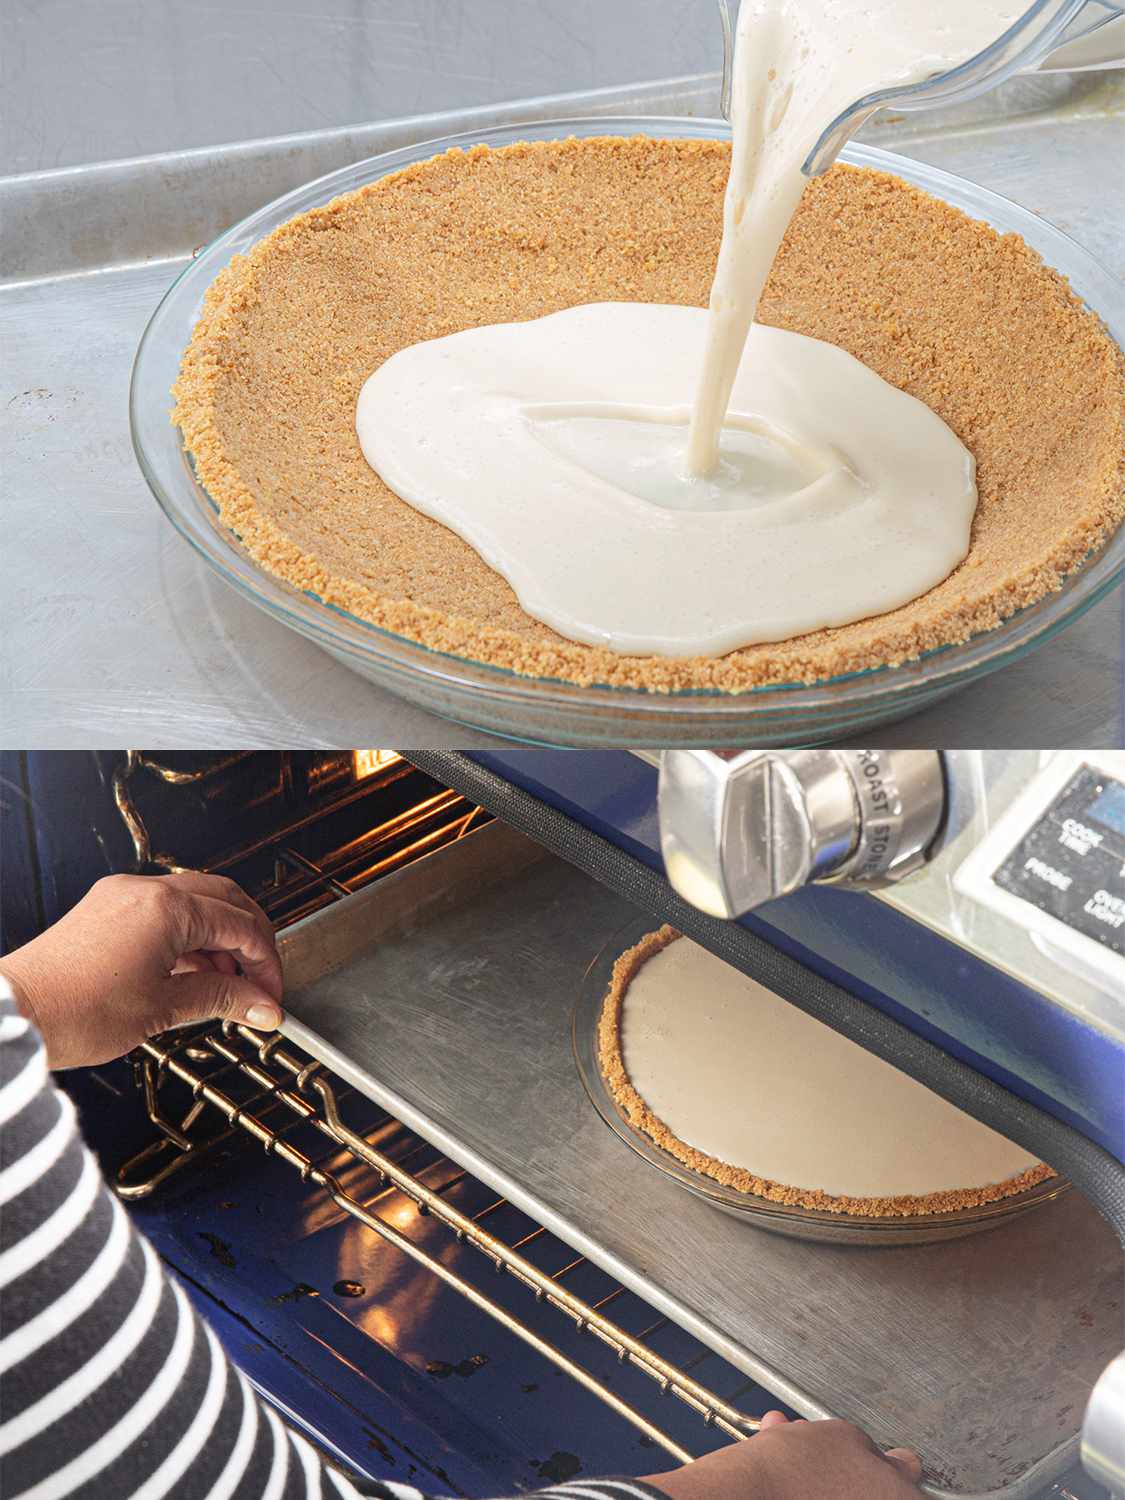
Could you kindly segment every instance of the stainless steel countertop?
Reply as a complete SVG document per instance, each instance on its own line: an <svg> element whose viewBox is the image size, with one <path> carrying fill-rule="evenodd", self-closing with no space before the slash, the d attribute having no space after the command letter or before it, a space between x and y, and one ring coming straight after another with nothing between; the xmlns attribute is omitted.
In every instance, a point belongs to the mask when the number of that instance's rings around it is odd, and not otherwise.
<svg viewBox="0 0 1125 1500"><path fill-rule="evenodd" d="M202 147L146 160L0 178L0 303L8 330L0 377L0 437L5 449L8 584L0 601L0 744L65 748L125 739L155 747L391 744L466 747L486 739L411 708L362 680L254 609L215 578L161 518L134 464L127 428L126 393L132 355L150 311L193 247L263 201L312 176L406 140L513 119L584 113L714 113L716 81L708 77L435 118L329 130L235 147ZM868 137L977 180L1045 214L1125 274L1125 74L1105 74L1080 80L1028 79L938 130L881 124ZM1119 593L1032 657L879 735L884 744L1103 746L1124 740L1121 672L1125 598ZM199 141L240 119L223 88L185 89L177 81L178 50L141 26L142 93L152 106L131 137L121 132L137 101L94 82L118 76L93 70L80 92L87 112L60 110L53 90L68 87L61 62L41 92L54 136L41 121L42 149L15 142L13 161L70 160L83 151ZM538 81L611 77L624 55L649 66L653 53L628 51L637 13L645 12L651 44L654 7L638 1L613 12L631 18L623 30L592 2L567 8L564 28L557 0L519 6L537 40L510 43ZM419 104L472 97L464 71L448 92L452 64L439 60L431 3L410 11L427 42L380 54L387 76L420 69ZM21 82L32 44L12 49L10 40L35 35L40 9L23 4L5 11L9 77ZM703 55L710 27L704 0L698 35L683 5L664 5L685 59ZM339 35L357 36L354 17L331 32L332 5L309 33L311 53L330 74ZM249 69L238 83L263 104L254 121L282 124L267 69ZM525 73L513 62L475 92L480 100ZM225 45L239 55L251 11L230 19ZM85 147L57 134L71 114L82 115ZM291 90L291 125L307 121L305 97ZM390 38L396 6L369 7ZM402 102L389 81L379 100ZM134 7L120 3L107 9L119 19ZM214 95L215 121L198 102ZM31 130L38 100L18 128Z"/></svg>
<svg viewBox="0 0 1125 1500"><path fill-rule="evenodd" d="M931 1494L1028 1500L1068 1466L1087 1394L1120 1343L1120 1251L1109 1226L1077 1192L986 1233L931 1246L862 1248L791 1241L721 1214L652 1168L606 1127L585 1096L572 1055L569 1020L588 964L607 940L639 915L626 901L563 861L544 855L528 866L530 845L503 824L493 824L282 934L288 984L286 1034L738 1367L809 1416L838 1415L857 1422L883 1443L914 1446L925 1459Z"/></svg>

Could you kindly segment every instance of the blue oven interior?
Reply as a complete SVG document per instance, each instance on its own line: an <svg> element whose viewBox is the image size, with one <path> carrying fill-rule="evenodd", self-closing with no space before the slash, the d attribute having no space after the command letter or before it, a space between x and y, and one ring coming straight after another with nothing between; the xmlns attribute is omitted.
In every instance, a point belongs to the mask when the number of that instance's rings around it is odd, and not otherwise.
<svg viewBox="0 0 1125 1500"><path fill-rule="evenodd" d="M697 1414L493 1264L285 1102L287 1091L243 1037L220 1038L218 1055L203 1035L180 1046L180 1065L260 1123L275 1141L270 1150L208 1106L185 1130L186 1154L156 1133L151 1113L184 1128L193 1102L189 1085L168 1075L147 1105L130 1062L64 1076L107 1175L117 1175L137 1220L258 1388L327 1450L358 1470L460 1495L518 1492L580 1474L653 1472L671 1463L650 1434L656 1429L685 1451L701 1455L728 1439ZM281 926L464 832L483 814L409 765L303 752L223 756L164 753L158 760L126 762L124 752L4 754L2 761L4 944L16 946L68 909L100 874L185 864L229 872L254 891ZM350 1127L448 1203L736 1408L753 1416L778 1402L356 1092L338 1084L339 1106ZM426 1250L442 1267L491 1299L525 1332L520 1337L340 1207L324 1182ZM627 1421L526 1342L527 1332L578 1365L636 1413Z"/></svg>

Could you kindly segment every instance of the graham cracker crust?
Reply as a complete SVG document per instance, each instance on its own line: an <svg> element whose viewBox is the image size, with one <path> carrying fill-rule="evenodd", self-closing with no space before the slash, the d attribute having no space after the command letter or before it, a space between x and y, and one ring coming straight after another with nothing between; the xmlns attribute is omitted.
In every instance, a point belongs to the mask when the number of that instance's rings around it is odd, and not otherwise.
<svg viewBox="0 0 1125 1500"><path fill-rule="evenodd" d="M719 245L730 147L720 142L609 137L449 151L293 219L222 271L210 290L174 390L174 421L222 518L266 571L378 627L440 651L530 676L665 692L693 689L735 693L767 685L813 681L908 660L987 630L1051 592L1113 533L1125 516L1125 358L1094 315L1017 235L1004 236L887 174L841 166L809 185L759 305L759 320L833 342L939 412L978 460L980 499L969 557L945 582L911 605L852 625L711 658L626 657L566 640L522 611L510 587L462 539L400 500L365 463L353 427L359 388L376 367L402 347L476 325L532 318L592 300L631 300L706 305Z"/></svg>
<svg viewBox="0 0 1125 1500"><path fill-rule="evenodd" d="M598 1061L608 1088L628 1122L688 1168L738 1192L786 1205L869 1218L928 1216L979 1207L1019 1194L1056 1175L1052 1168L1041 1164L998 1184L940 1192L922 1196L909 1195L881 1198L838 1196L820 1190L779 1183L714 1158L683 1142L655 1115L631 1083L624 1064L621 1043L621 1019L626 992L635 975L646 961L682 936L675 928L665 925L643 938L616 960L598 1027Z"/></svg>

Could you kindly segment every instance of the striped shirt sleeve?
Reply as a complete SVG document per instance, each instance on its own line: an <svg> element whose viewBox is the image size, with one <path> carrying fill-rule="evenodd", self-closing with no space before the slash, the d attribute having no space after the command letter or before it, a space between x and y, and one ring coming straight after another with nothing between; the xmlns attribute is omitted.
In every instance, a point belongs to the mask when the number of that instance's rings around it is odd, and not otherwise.
<svg viewBox="0 0 1125 1500"><path fill-rule="evenodd" d="M213 1332L203 1323L103 1181L96 1160L80 1139L73 1104L50 1080L43 1043L0 980L0 1492L9 1500L316 1500L429 1500L419 1489L391 1482L353 1480L325 1465L307 1440L286 1427L229 1362ZM636 1480L573 1481L538 1493L544 1500L660 1500L660 1492Z"/></svg>

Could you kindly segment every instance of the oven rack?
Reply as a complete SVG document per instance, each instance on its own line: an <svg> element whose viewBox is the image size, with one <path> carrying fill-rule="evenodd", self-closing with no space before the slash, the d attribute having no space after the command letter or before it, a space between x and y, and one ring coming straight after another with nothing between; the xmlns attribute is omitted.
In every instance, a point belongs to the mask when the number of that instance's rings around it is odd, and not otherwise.
<svg viewBox="0 0 1125 1500"><path fill-rule="evenodd" d="M232 875L252 891L277 928L285 927L459 838L492 816L450 788L438 788L338 846L321 852L316 860L298 846L302 833L310 831L320 820L380 792L397 779L417 773L396 751L352 751L355 781L350 790L327 806L293 816L286 824L212 859L202 867L205 873ZM153 837L136 803L135 783L145 776L179 789L203 784L254 752L236 752L214 758L208 765L186 770L167 765L143 751L129 749L114 769L112 780L113 801L133 847L132 869L138 873L180 873L186 869L175 853L153 852ZM263 881L254 861L273 870ZM291 778L287 752L283 754L283 776Z"/></svg>
<svg viewBox="0 0 1125 1500"><path fill-rule="evenodd" d="M241 1132L328 1194L335 1205L449 1286L589 1392L642 1435L682 1463L696 1456L641 1410L562 1349L376 1210L381 1195L394 1190L413 1203L417 1216L441 1221L456 1240L480 1252L498 1274L512 1277L537 1301L556 1309L577 1330L608 1348L620 1363L640 1371L699 1417L704 1427L737 1441L757 1431L759 1423L656 1352L646 1341L669 1323L659 1316L637 1337L613 1321L605 1311L627 1292L607 1277L608 1289L589 1302L563 1284L589 1262L572 1251L563 1267L548 1273L523 1253L535 1242L546 1240L549 1232L539 1225L509 1243L488 1226L509 1204L492 1193L486 1207L470 1216L453 1205L446 1195L470 1176L446 1157L426 1163L426 1176L438 1170L445 1180L436 1188L367 1139L396 1123L384 1112L374 1128L361 1135L344 1121L344 1107L352 1091L278 1033L267 1036L233 1023L213 1023L200 1030L169 1033L145 1042L132 1056L147 1114L161 1134L120 1167L115 1188L125 1201L143 1198L211 1148ZM384 1193L368 1203L290 1137L301 1127L309 1127L370 1173ZM169 1102L172 1084L187 1089L190 1102L182 1115Z"/></svg>

